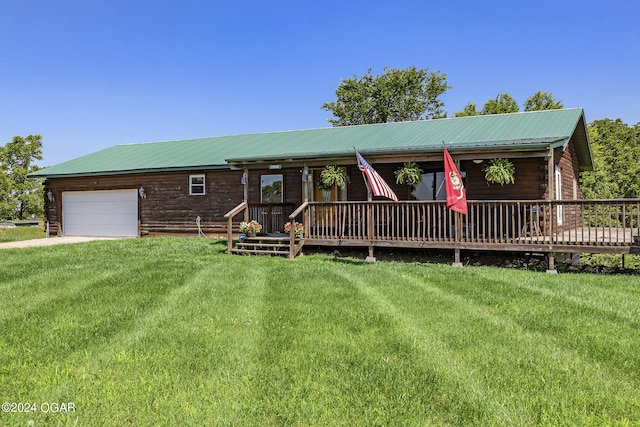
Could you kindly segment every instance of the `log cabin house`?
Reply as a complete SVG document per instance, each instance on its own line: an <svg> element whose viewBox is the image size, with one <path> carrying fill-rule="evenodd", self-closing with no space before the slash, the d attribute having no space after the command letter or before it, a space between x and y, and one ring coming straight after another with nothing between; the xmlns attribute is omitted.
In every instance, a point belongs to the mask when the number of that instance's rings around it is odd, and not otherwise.
<svg viewBox="0 0 640 427"><path fill-rule="evenodd" d="M270 253L283 250L293 258L304 245L368 247L371 257L375 247L437 248L453 249L458 263L460 250L498 250L548 253L552 271L554 253L637 253L640 200L582 200L579 172L594 169L583 109L566 109L543 111L228 136L165 142L119 145L35 172L30 176L44 178L45 214L51 235L146 236L178 233L228 236L229 252ZM443 142L464 177L468 203L468 215L454 214L445 207ZM354 146L397 193L399 202L376 198L368 201L367 187L357 166ZM483 171L489 160L498 158L509 159L515 167L515 183L504 185L488 184ZM347 185L322 192L317 185L320 173L327 164L343 168L350 178ZM422 180L416 188L396 183L394 172L405 162L416 162L422 170ZM253 242L248 239L233 246L240 222L255 219L263 225L262 236ZM303 223L304 237L281 236L286 221Z"/></svg>

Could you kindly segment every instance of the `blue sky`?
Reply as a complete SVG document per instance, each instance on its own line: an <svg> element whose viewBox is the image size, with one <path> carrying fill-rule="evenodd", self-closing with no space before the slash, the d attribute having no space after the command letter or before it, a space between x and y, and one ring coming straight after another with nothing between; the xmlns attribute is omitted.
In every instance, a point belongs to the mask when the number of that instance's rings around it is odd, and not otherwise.
<svg viewBox="0 0 640 427"><path fill-rule="evenodd" d="M369 68L381 75L384 67L399 68L414 66L444 73L452 87L442 98L450 116L471 101L480 107L500 93L509 93L521 104L538 90L549 91L567 107L584 107L588 122L604 118L620 118L629 125L640 122L640 4L637 0L585 1L401 1L264 1L222 2L197 0L0 0L0 145L10 141L14 135L43 134L44 159L39 165L52 165L117 144L146 142L248 133L327 127L330 113L319 108L325 102L335 100L335 90L341 79L366 73Z"/></svg>

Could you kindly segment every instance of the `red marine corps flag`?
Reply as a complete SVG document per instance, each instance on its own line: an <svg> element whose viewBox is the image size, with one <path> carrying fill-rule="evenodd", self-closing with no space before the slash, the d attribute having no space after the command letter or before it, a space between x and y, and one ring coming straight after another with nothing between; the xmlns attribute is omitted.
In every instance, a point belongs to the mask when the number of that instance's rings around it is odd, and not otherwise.
<svg viewBox="0 0 640 427"><path fill-rule="evenodd" d="M466 215L467 213L467 207L466 194L462 179L458 170L447 150L445 145L444 150L444 164L445 180L446 200L447 208Z"/></svg>

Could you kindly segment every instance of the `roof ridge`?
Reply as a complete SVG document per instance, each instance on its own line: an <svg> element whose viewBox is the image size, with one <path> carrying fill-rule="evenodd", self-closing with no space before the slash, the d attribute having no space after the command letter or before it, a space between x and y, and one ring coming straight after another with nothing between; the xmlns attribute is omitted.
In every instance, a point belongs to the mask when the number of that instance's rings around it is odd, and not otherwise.
<svg viewBox="0 0 640 427"><path fill-rule="evenodd" d="M500 117L512 115L517 115L543 113L554 111L566 111L583 110L582 107L573 107L571 108L553 109L529 111L521 111L509 113L491 114L479 114L472 116L446 117L440 118L411 120L391 122L362 124L343 126L317 127L298 129L281 130L246 133L240 133L224 135L207 136L181 139L177 139L158 141L151 141L114 144L117 146L134 146L148 144L157 144L179 142L185 142L201 140L209 140L213 139L246 136L295 133L312 131L350 129L363 127L384 126L400 125L401 124L441 121L457 119L472 119L494 117Z"/></svg>

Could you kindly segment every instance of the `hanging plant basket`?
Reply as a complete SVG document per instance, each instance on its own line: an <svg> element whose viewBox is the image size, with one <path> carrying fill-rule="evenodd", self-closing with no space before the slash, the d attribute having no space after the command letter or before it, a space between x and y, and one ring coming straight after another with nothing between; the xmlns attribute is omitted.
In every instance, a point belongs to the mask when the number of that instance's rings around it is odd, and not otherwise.
<svg viewBox="0 0 640 427"><path fill-rule="evenodd" d="M414 188L421 182L422 178L422 174L423 170L414 162L405 162L402 167L401 167L394 172L396 177L396 182L399 184L404 184L408 185L413 188Z"/></svg>
<svg viewBox="0 0 640 427"><path fill-rule="evenodd" d="M344 168L338 166L328 165L322 171L317 185L319 189L325 191L330 190L333 186L340 187L345 185L349 182L349 178Z"/></svg>
<svg viewBox="0 0 640 427"><path fill-rule="evenodd" d="M489 185L493 183L502 185L515 183L515 167L512 162L507 159L499 158L489 160L489 164L482 170L485 172L485 178L488 184Z"/></svg>

